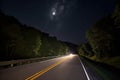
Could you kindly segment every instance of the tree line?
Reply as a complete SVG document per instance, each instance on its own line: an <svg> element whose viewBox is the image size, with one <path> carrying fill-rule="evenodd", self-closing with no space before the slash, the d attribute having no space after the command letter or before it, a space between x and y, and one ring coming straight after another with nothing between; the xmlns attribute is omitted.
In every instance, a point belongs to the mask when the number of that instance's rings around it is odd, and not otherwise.
<svg viewBox="0 0 120 80"><path fill-rule="evenodd" d="M79 54L94 60L99 61L107 62L108 59L108 61L114 57L114 58L117 57L116 61L118 61L119 60L120 62L120 4L118 3L115 8L114 12L110 15L104 17L97 21L86 33L87 42L80 45L79 46L78 50ZM113 60L113 62L112 65L114 62ZM105 60L107 61L104 61Z"/></svg>
<svg viewBox="0 0 120 80"><path fill-rule="evenodd" d="M31 26L24 25L20 23L17 19L12 16L5 15L5 14L1 12L3 11L0 11L0 60L7 60L20 59L33 58L38 57L55 56L67 54L67 53L69 49L69 47L63 42L56 39L58 38L54 37L50 37L48 33L41 32L41 31L36 29Z"/></svg>

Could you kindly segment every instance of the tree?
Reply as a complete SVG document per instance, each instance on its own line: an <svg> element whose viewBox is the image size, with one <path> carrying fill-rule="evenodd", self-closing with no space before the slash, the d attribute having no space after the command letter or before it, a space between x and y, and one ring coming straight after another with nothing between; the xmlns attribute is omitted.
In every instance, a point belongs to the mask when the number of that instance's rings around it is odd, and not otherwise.
<svg viewBox="0 0 120 80"><path fill-rule="evenodd" d="M85 43L81 44L78 48L78 51L80 55L89 56L89 57L94 56L94 52L92 50L91 45L90 47L89 43Z"/></svg>
<svg viewBox="0 0 120 80"><path fill-rule="evenodd" d="M5 60L14 59L18 54L18 52L22 51L21 49L23 49L23 47L18 47L24 44L19 44L19 42L23 42L23 38L21 34L20 25L20 23L13 17L4 15L0 15L0 38L1 36L0 42L1 46L0 44L1 47L0 52L1 54L0 59ZM19 51L17 50L19 49L21 50Z"/></svg>
<svg viewBox="0 0 120 80"><path fill-rule="evenodd" d="M93 50L97 57L101 58L102 57L109 56L113 53L111 53L112 51L111 52L112 48L114 39L113 36L114 30L113 32L114 28L113 30L114 26L114 22L113 19L109 16L108 16L104 18L96 22L96 23L91 29L87 31L86 36L88 40L88 41L93 49Z"/></svg>
<svg viewBox="0 0 120 80"><path fill-rule="evenodd" d="M56 37L50 37L49 34L45 33L42 32L34 28L32 28L32 26L23 25L15 18L14 17L5 15L1 12L0 13L0 39L1 37L0 42L0 60L10 60L17 59L30 58L37 57L54 56L66 54L68 50L68 46L60 41L58 41Z"/></svg>
<svg viewBox="0 0 120 80"><path fill-rule="evenodd" d="M24 26L22 30L23 38L25 46L24 50L26 51L24 52L26 56L27 55L29 57L34 57L39 56L39 53L38 52L42 43L41 42L41 37L40 32L33 28L32 27Z"/></svg>

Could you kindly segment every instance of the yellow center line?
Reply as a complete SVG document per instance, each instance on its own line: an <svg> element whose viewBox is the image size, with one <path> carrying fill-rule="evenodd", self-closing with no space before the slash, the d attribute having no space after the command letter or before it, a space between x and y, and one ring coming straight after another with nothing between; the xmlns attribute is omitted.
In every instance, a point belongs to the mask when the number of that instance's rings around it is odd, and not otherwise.
<svg viewBox="0 0 120 80"><path fill-rule="evenodd" d="M63 59L61 60L50 66L49 66L46 68L38 72L27 78L24 80L34 80L39 77L53 68L60 64L65 60Z"/></svg>

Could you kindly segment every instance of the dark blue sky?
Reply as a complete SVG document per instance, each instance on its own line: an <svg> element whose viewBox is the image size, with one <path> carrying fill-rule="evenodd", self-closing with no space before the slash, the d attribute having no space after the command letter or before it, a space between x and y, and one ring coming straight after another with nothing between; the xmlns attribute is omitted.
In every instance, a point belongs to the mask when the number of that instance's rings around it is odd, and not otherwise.
<svg viewBox="0 0 120 80"><path fill-rule="evenodd" d="M15 16L21 23L25 24L30 25L44 32L46 32L50 34L51 36L55 36L59 39L64 41L68 41L77 44L79 44L86 41L85 37L85 33L95 22L101 18L110 14L114 11L115 4L114 0L3 0L1 6L2 11L6 14L13 16ZM55 11L55 15L51 14Z"/></svg>

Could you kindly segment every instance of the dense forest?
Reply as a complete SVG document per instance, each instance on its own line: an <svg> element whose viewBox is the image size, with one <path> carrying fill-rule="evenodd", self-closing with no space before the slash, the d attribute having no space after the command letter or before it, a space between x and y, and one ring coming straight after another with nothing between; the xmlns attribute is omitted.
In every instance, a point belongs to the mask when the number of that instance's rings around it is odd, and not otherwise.
<svg viewBox="0 0 120 80"><path fill-rule="evenodd" d="M54 56L63 55L67 54L70 50L69 43L60 41L55 37L51 37L48 33L41 32L41 31L36 29L31 26L21 24L17 19L12 16L5 15L5 14L0 11L0 38L1 36L0 43L0 60L5 60L22 59L39 57ZM118 68L120 68L120 4L117 4L113 13L109 15L102 18L95 23L86 33L87 42L79 45L78 50L79 55L81 55L90 59L96 61L109 64L114 66Z"/></svg>
<svg viewBox="0 0 120 80"><path fill-rule="evenodd" d="M97 21L86 33L87 42L80 45L78 49L79 54L88 58L92 60L101 62L109 64L114 66L118 68L120 68L120 4L117 4L114 11L111 15L106 16Z"/></svg>
<svg viewBox="0 0 120 80"><path fill-rule="evenodd" d="M0 11L0 60L5 60L22 59L31 58L40 57L53 56L64 55L68 53L69 49L69 47L63 42L56 39L58 38L54 37L50 37L48 33L45 33L38 30L30 26L24 25L20 23L17 19L12 16L5 15L5 14L1 12L3 11Z"/></svg>

